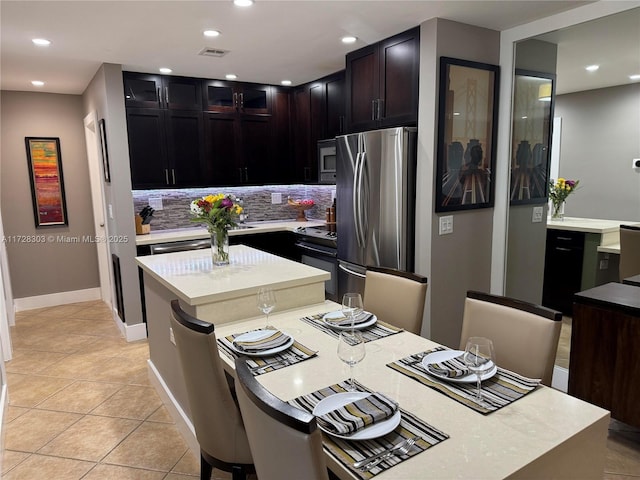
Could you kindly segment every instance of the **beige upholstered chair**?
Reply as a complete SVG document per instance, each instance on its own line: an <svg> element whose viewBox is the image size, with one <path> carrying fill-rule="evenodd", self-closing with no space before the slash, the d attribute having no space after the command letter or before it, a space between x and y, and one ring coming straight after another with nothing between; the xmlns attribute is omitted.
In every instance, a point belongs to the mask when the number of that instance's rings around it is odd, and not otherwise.
<svg viewBox="0 0 640 480"><path fill-rule="evenodd" d="M324 458L321 432L317 427L315 417L311 414L290 405L276 397L261 385L250 371L244 358L240 357L236 361L236 374L239 384L237 391L238 400L248 435L259 480L283 480L287 479L310 480L325 480L329 478Z"/></svg>
<svg viewBox="0 0 640 480"><path fill-rule="evenodd" d="M488 337L493 341L497 365L530 378L540 378L543 384L550 386L552 378L555 359L562 322L562 313L537 305L505 297L478 292L468 291L465 303L462 330L460 340L460 349L464 350L468 338L474 336Z"/></svg>
<svg viewBox="0 0 640 480"><path fill-rule="evenodd" d="M416 334L420 335L424 310L425 298L428 285L426 277L414 273L379 267L367 267L363 302L365 310L373 313L381 320Z"/></svg>
<svg viewBox="0 0 640 480"><path fill-rule="evenodd" d="M626 278L640 274L640 226L620 225L620 247L619 270L621 283Z"/></svg>
<svg viewBox="0 0 640 480"><path fill-rule="evenodd" d="M192 419L201 453L201 479L210 480L213 468L231 472L233 480L246 479L246 474L255 472L249 444L239 409L235 401L224 373L218 351L213 324L196 319L181 309L178 300L172 300L171 305L171 324L174 334L188 396Z"/></svg>

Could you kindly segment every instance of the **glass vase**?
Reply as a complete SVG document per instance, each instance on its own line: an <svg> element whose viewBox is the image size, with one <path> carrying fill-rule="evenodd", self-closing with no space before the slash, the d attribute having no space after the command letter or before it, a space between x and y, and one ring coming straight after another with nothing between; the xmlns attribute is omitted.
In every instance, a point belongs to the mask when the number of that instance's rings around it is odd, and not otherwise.
<svg viewBox="0 0 640 480"><path fill-rule="evenodd" d="M563 200L562 202L556 203L552 203L552 211L551 218L554 220L563 220L564 216L564 213L565 203Z"/></svg>
<svg viewBox="0 0 640 480"><path fill-rule="evenodd" d="M220 229L215 231L211 235L211 249L213 265L216 266L222 266L230 264L229 255L229 240L228 231L225 229Z"/></svg>

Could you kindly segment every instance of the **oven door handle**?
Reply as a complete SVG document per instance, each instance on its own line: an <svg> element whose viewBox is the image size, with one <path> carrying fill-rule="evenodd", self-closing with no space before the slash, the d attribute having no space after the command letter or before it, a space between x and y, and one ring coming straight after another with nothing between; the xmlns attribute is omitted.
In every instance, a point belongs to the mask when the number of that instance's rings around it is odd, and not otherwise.
<svg viewBox="0 0 640 480"><path fill-rule="evenodd" d="M337 257L337 253L333 252L328 252L324 250L312 247L304 244L297 243L296 246L304 250L310 251L316 253L321 254L325 256Z"/></svg>
<svg viewBox="0 0 640 480"><path fill-rule="evenodd" d="M349 274L357 276L362 278L366 278L366 274L362 274L346 267L342 264L338 264L338 267Z"/></svg>

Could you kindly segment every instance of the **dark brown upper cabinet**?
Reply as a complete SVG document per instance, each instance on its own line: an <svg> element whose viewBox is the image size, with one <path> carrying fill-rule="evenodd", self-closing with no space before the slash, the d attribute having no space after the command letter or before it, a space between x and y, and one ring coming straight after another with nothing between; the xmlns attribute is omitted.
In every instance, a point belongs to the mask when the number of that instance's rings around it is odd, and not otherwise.
<svg viewBox="0 0 640 480"><path fill-rule="evenodd" d="M380 42L347 54L346 59L346 119L348 132L356 132L386 127L417 124L419 67L419 49L420 39L419 26Z"/></svg>
<svg viewBox="0 0 640 480"><path fill-rule="evenodd" d="M175 76L168 76L127 72L123 72L125 103L127 107L202 111L202 87L200 79Z"/></svg>
<svg viewBox="0 0 640 480"><path fill-rule="evenodd" d="M205 80L203 83L204 107L204 111L223 113L241 113L253 115L267 115L271 114L272 106L272 86L249 83L235 82L229 82L217 80Z"/></svg>

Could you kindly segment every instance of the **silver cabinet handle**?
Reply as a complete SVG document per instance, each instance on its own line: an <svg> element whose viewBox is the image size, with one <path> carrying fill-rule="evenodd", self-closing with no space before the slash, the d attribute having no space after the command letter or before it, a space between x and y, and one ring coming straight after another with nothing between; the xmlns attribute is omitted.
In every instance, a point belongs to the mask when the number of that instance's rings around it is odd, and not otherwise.
<svg viewBox="0 0 640 480"><path fill-rule="evenodd" d="M162 101L162 96L161 87L157 87L157 102L160 104Z"/></svg>
<svg viewBox="0 0 640 480"><path fill-rule="evenodd" d="M165 101L167 106L169 105L169 86L165 87Z"/></svg>
<svg viewBox="0 0 640 480"><path fill-rule="evenodd" d="M169 185L169 176L168 169L165 169L165 176L166 184Z"/></svg>
<svg viewBox="0 0 640 480"><path fill-rule="evenodd" d="M172 175L173 184L175 185L176 184L175 169L171 169Z"/></svg>
<svg viewBox="0 0 640 480"><path fill-rule="evenodd" d="M377 101L376 100L372 100L372 110L371 120L376 120L376 105Z"/></svg>
<svg viewBox="0 0 640 480"><path fill-rule="evenodd" d="M239 108L238 103L238 95L237 93L233 93L233 98L234 108L238 109Z"/></svg>
<svg viewBox="0 0 640 480"><path fill-rule="evenodd" d="M384 118L384 116L385 116L383 111L384 103L384 99L379 99L375 102L377 102L377 118L378 120Z"/></svg>
<svg viewBox="0 0 640 480"><path fill-rule="evenodd" d="M245 181L248 182L249 182L248 171L248 167L244 167L245 177Z"/></svg>
<svg viewBox="0 0 640 480"><path fill-rule="evenodd" d="M244 102L243 93L241 93L239 94L240 102L240 108L243 109L244 109Z"/></svg>

